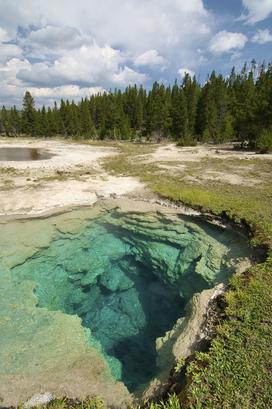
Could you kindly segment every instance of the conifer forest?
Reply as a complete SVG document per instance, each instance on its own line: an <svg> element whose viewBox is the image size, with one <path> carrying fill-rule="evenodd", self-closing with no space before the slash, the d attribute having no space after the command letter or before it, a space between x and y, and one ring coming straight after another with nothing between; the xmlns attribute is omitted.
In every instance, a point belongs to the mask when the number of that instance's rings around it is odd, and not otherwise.
<svg viewBox="0 0 272 409"><path fill-rule="evenodd" d="M271 139L270 132L272 125L272 63L259 65L254 61L249 65L245 64L239 73L234 67L227 78L213 71L209 76L204 84L199 83L196 77L192 77L187 73L180 85L176 80L172 86L154 82L152 89L147 90L141 86L130 86L123 90L117 89L91 96L82 100L78 103L62 99L60 103L50 107L35 107L35 102L30 92L26 91L23 100L21 108L15 106L9 109L3 106L1 110L0 123L0 131L2 135L10 136L23 135L49 137L59 135L66 137L82 137L88 139L106 139L123 140L142 139L160 141L166 139L172 139L178 142L180 146L192 145L198 142L207 142L220 143L230 141L238 141L251 147L267 146L266 139Z"/></svg>

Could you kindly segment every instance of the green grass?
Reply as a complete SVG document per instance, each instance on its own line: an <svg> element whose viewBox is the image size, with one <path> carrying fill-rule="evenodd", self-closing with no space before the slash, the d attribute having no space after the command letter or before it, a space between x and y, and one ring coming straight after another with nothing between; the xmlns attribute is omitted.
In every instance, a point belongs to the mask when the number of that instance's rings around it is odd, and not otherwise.
<svg viewBox="0 0 272 409"><path fill-rule="evenodd" d="M188 378L185 407L200 408L272 408L272 355L271 351L272 329L272 297L271 293L272 271L272 258L265 263L254 267L245 275L241 277L234 277L231 281L230 289L226 295L227 307L225 320L217 329L217 334L208 353L199 353L194 361L187 370Z"/></svg>
<svg viewBox="0 0 272 409"><path fill-rule="evenodd" d="M272 297L271 293L272 273L272 260L271 255L265 263L254 266L243 275L233 277L228 291L225 296L227 306L224 321L218 326L216 335L208 352L197 354L196 358L187 368L185 389L180 396L182 408L199 409L203 408L246 409L272 408ZM146 183L151 190L162 197L219 215L226 215L237 223L246 222L251 228L253 235L252 244L257 245L265 245L272 254L272 182L266 178L265 183L248 187L218 182L192 183L185 182L181 176L160 170L158 164L138 164L133 151L128 152L121 147L122 151L121 155L104 164L106 170L113 173L136 176ZM254 171L250 170L252 176L261 176L263 172L271 172L271 162L256 159L247 161L235 159L226 159L226 164L221 162L220 170L225 166L235 169L240 166L254 165ZM196 164L195 169L190 166L187 170L193 175L200 174L206 168L218 170L219 164L218 160L205 160Z"/></svg>

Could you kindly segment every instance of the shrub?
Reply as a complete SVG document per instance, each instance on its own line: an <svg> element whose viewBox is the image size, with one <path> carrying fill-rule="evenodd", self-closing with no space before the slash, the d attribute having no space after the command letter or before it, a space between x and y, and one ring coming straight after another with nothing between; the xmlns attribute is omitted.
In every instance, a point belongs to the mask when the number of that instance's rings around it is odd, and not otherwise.
<svg viewBox="0 0 272 409"><path fill-rule="evenodd" d="M272 129L267 129L263 131L262 132L257 139L256 143L256 147L259 152L262 153L267 153L272 152Z"/></svg>
<svg viewBox="0 0 272 409"><path fill-rule="evenodd" d="M197 144L195 139L189 135L187 135L182 137L178 140L177 145L178 146L182 147L191 146L196 146L196 144Z"/></svg>

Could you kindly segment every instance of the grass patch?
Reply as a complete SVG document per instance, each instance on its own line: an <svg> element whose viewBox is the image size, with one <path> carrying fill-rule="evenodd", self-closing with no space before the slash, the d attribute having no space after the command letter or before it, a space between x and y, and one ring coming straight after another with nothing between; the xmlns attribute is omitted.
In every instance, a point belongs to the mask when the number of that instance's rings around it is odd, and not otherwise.
<svg viewBox="0 0 272 409"><path fill-rule="evenodd" d="M199 353L194 361L187 370L188 376L188 382L185 407L200 408L272 408L272 379L271 375L272 367L271 343L272 337L272 297L271 293L272 271L272 259L270 258L265 264L258 265L251 269L247 276L239 277L233 277L230 284L230 289L226 295L227 307L225 321L218 327L216 336L208 353Z"/></svg>
<svg viewBox="0 0 272 409"><path fill-rule="evenodd" d="M11 167L0 167L0 175L16 175L20 173L21 172L18 172L15 168Z"/></svg>

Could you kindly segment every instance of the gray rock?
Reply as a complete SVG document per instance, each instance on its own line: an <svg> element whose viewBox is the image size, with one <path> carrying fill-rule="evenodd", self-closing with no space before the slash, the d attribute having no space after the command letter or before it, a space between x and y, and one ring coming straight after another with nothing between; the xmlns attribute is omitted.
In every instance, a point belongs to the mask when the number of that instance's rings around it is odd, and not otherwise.
<svg viewBox="0 0 272 409"><path fill-rule="evenodd" d="M42 394L36 394L34 395L24 403L23 408L26 409L32 408L34 407L46 405L51 402L54 398L54 397L50 392L46 392Z"/></svg>

